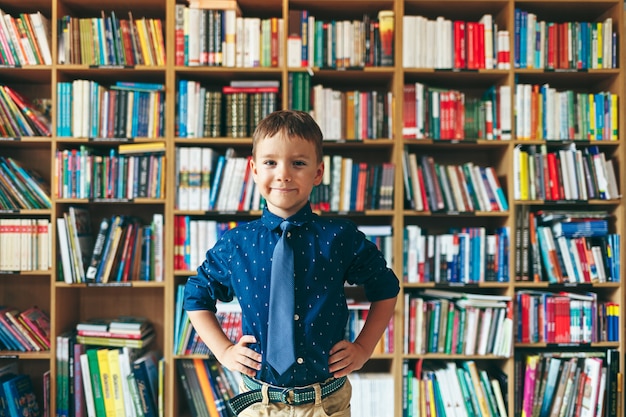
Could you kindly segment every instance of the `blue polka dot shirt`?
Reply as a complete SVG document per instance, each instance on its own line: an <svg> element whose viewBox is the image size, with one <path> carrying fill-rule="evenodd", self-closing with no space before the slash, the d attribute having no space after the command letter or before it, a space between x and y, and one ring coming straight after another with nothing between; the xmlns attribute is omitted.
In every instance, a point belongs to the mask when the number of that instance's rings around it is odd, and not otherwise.
<svg viewBox="0 0 626 417"><path fill-rule="evenodd" d="M344 284L363 286L367 299L372 302L395 297L399 291L399 282L393 271L387 266L383 255L350 220L325 218L314 214L308 204L287 220L299 226L292 230L290 238L294 253L295 287L295 331L296 363L285 373L279 376L265 361L268 323L272 253L280 235L280 223L284 220L265 209L261 218L229 230L206 254L206 258L197 270L197 275L189 278L185 290L184 308L189 311L198 310L216 311L216 300L229 301L236 297L242 309L242 334L255 336L258 343L250 346L265 358L256 378L268 383L281 386L302 386L324 381L332 376L328 370L329 349L344 337L348 314Z"/></svg>

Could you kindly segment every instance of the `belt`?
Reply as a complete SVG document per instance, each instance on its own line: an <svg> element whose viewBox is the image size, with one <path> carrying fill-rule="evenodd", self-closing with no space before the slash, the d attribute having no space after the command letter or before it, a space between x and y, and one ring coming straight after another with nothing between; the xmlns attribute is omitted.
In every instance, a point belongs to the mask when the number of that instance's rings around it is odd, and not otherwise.
<svg viewBox="0 0 626 417"><path fill-rule="evenodd" d="M315 402L315 390L313 386L299 387L291 388L268 385L268 397L270 402L278 402L291 405L299 405ZM228 403L235 416L251 405L263 401L262 389L263 383L252 378L246 375L242 375L244 385L250 390L233 397ZM338 390L344 385L347 378L345 376L320 384L322 398L325 398Z"/></svg>

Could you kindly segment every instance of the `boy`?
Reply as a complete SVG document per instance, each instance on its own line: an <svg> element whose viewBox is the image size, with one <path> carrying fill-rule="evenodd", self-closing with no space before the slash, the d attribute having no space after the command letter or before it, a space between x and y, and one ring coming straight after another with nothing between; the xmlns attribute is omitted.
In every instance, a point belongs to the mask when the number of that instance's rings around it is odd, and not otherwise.
<svg viewBox="0 0 626 417"><path fill-rule="evenodd" d="M308 198L314 186L321 183L324 170L321 131L311 116L304 112L281 110L271 114L259 123L253 135L251 170L255 183L267 203L261 218L228 231L206 255L206 259L186 284L184 306L195 329L219 362L231 370L241 372L243 393L229 402L231 407L239 416L350 416L351 387L345 376L362 367L369 358L393 314L399 287L398 278L387 266L381 252L348 220L319 217L312 212ZM344 291L344 282L363 286L371 305L364 328L353 343L343 340L348 313ZM242 338L234 345L225 335L215 318L216 300L229 301L236 297L242 309ZM292 269L273 278L272 269L290 250L295 260L285 263ZM287 318L276 337L270 334L276 321ZM291 307L288 313L272 313L273 307ZM290 289L291 295L271 295L277 289ZM292 283L269 284L271 280L290 278ZM282 349L274 358L274 348Z"/></svg>

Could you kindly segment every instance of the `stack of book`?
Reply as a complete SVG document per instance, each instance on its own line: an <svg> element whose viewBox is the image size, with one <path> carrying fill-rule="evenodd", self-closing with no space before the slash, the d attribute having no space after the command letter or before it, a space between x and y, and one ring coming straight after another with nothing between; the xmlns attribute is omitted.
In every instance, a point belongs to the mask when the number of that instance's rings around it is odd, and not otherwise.
<svg viewBox="0 0 626 417"><path fill-rule="evenodd" d="M96 318L86 320L77 324L76 329L77 333L76 342L87 345L95 345L117 347L140 348L145 348L151 343L155 336L154 328L150 322L144 317L122 316L114 319L102 319Z"/></svg>

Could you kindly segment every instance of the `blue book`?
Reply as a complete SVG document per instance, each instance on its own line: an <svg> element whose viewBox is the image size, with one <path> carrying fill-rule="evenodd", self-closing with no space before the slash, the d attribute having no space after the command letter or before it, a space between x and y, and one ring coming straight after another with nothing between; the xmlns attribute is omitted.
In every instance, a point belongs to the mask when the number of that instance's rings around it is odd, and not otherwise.
<svg viewBox="0 0 626 417"><path fill-rule="evenodd" d="M103 275L105 271L106 265L109 259L111 250L111 246L113 242L113 238L117 228L121 227L123 220L122 216L117 215L112 217L110 223L109 228L102 252L102 255L95 278L94 282L103 282Z"/></svg>
<svg viewBox="0 0 626 417"><path fill-rule="evenodd" d="M226 157L224 155L220 155L218 158L214 176L213 177L213 181L210 190L209 203L208 209L212 211L215 207L216 202L219 189L221 185L223 172L226 161Z"/></svg>
<svg viewBox="0 0 626 417"><path fill-rule="evenodd" d="M157 405L158 397L158 359L159 355L154 351L149 351L137 359L132 364L132 373L136 381L140 397L142 407L145 417L158 417L158 411Z"/></svg>
<svg viewBox="0 0 626 417"><path fill-rule="evenodd" d="M178 127L178 137L184 138L187 137L187 116L188 84L189 81L185 80L179 80L178 91L178 115L177 119Z"/></svg>
<svg viewBox="0 0 626 417"><path fill-rule="evenodd" d="M144 226L141 228L142 234L140 267L139 276L139 280L146 281L151 281L151 268L152 238L152 230L151 226Z"/></svg>
<svg viewBox="0 0 626 417"><path fill-rule="evenodd" d="M539 415L539 417L549 417L553 397L554 397L557 386L557 382L560 371L562 359L553 356L550 360L547 376L546 382L545 383L546 385Z"/></svg>
<svg viewBox="0 0 626 417"><path fill-rule="evenodd" d="M38 417L43 415L39 407L30 376L24 374L20 374L7 380L2 383L2 387L6 401L6 406L8 411L8 415L13 416Z"/></svg>

